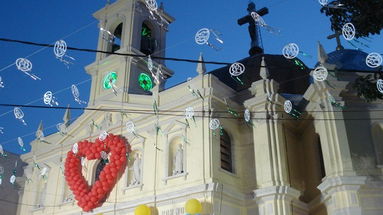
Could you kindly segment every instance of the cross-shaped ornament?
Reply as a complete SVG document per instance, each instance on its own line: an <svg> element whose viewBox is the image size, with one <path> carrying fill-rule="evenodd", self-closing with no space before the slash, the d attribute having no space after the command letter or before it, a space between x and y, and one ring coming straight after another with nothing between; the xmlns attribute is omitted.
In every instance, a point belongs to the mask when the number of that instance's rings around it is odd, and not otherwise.
<svg viewBox="0 0 383 215"><path fill-rule="evenodd" d="M251 40L251 49L248 51L251 56L256 54L263 53L263 50L260 45L260 35L257 35L256 22L252 16L251 15L252 12L256 12L261 17L269 13L268 8L265 7L257 11L256 11L255 7L255 3L251 2L248 5L248 6L247 10L249 14L237 20L237 24L242 25L247 23L249 24L248 28Z"/></svg>
<svg viewBox="0 0 383 215"><path fill-rule="evenodd" d="M343 34L339 31L336 31L336 33L328 36L327 39L331 39L336 38L337 45L336 50L343 50L344 48L341 44L340 36Z"/></svg>

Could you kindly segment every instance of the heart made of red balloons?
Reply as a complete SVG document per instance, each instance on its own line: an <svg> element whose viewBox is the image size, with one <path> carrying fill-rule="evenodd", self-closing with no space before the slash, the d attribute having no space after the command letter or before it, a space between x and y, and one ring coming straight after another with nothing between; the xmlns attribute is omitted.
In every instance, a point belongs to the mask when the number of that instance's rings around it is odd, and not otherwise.
<svg viewBox="0 0 383 215"><path fill-rule="evenodd" d="M111 134L110 134L102 141L98 138L94 143L86 140L78 142L78 151L72 150L67 153L67 157L65 163L65 175L66 181L75 198L78 202L77 204L86 212L90 211L95 208L101 206L105 201L125 169L127 160L126 157L126 153L130 151L130 145L126 144L126 140L120 136L118 136ZM81 158L85 156L88 160L101 159L101 153L103 150L106 154L111 153L108 163L99 174L99 179L90 187L88 183L82 174Z"/></svg>

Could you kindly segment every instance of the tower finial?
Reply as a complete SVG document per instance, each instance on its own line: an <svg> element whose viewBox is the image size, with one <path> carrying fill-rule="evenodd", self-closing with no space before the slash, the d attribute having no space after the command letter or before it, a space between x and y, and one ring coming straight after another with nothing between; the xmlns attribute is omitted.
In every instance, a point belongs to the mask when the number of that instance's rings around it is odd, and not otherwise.
<svg viewBox="0 0 383 215"><path fill-rule="evenodd" d="M71 119L71 115L69 107L69 105L68 105L63 117L63 121L65 126L68 127Z"/></svg>
<svg viewBox="0 0 383 215"><path fill-rule="evenodd" d="M198 62L199 61L201 61L197 64L197 68L196 70L199 75L204 75L202 74L206 73L206 67L204 61L204 60L203 56L202 51L199 56Z"/></svg>

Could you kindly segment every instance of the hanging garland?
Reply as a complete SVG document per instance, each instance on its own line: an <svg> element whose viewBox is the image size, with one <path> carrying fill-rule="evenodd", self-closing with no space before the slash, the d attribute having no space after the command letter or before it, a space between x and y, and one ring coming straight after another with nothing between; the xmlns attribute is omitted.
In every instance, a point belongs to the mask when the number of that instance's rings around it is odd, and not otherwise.
<svg viewBox="0 0 383 215"><path fill-rule="evenodd" d="M78 202L77 204L86 212L90 211L95 208L101 206L106 200L120 177L124 171L126 166L126 153L131 151L130 149L130 145L126 143L126 140L120 136L116 136L112 134L108 134L108 136L103 140L98 139L94 142L90 142L85 140L75 144L72 150L67 153L67 157L65 163L65 175L66 181ZM82 174L81 158L85 157L89 160L102 159L102 155L111 154L109 161L99 174L99 179L90 187Z"/></svg>

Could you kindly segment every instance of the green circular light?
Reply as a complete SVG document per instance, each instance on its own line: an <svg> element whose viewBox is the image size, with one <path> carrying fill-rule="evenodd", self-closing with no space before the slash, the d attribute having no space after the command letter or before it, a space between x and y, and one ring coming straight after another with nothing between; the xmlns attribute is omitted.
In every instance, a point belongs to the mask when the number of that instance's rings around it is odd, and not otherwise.
<svg viewBox="0 0 383 215"><path fill-rule="evenodd" d="M106 75L105 76L103 81L103 85L104 89L111 89L113 85L117 80L117 76L118 77L116 72L110 72Z"/></svg>
<svg viewBox="0 0 383 215"><path fill-rule="evenodd" d="M152 89L153 85L152 81L149 75L145 74L146 73L141 73L139 76L138 80L139 82L140 87L144 89L146 91L148 91Z"/></svg>

